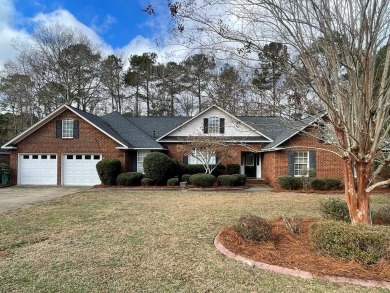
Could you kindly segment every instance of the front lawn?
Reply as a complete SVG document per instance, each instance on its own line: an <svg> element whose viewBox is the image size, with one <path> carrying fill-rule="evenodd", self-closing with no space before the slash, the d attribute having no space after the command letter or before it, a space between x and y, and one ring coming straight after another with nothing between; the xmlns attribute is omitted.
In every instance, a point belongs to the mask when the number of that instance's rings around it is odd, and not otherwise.
<svg viewBox="0 0 390 293"><path fill-rule="evenodd" d="M284 276L253 268L225 257L217 252L213 244L214 237L223 226L231 225L243 214L251 213L270 219L283 214L289 216L319 217L319 201L335 195L325 195L285 193L193 192L171 191L94 190L73 195L38 205L0 214L0 251L7 251L8 257L0 256L0 292L7 292L357 292L385 292L380 290ZM390 196L373 194L372 205L374 210L381 204L390 204Z"/></svg>

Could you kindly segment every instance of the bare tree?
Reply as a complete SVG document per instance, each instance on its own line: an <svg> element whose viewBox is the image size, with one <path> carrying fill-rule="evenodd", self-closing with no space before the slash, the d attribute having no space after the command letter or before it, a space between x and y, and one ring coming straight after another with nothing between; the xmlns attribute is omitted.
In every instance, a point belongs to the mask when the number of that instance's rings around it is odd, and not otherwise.
<svg viewBox="0 0 390 293"><path fill-rule="evenodd" d="M389 119L390 107L389 75L390 55L390 17L389 0L366 0L356 1L334 0L307 0L303 1L289 0L211 0L202 2L194 1L170 2L168 6L172 15L176 21L178 36L186 41L188 45L228 52L231 58L254 60L253 52L261 52L263 45L270 41L278 42L286 45L293 56L299 59L305 69L305 75L297 70L294 78L298 84L305 82L311 86L313 93L317 95L324 105L331 123L329 128L334 138L332 142L344 161L345 195L353 225L361 222L370 223L370 193L374 188L390 183L390 179L376 182L377 175L390 161L389 152L372 173L374 159L385 154L381 148L389 142L390 123ZM377 55L384 46L384 56L380 67L384 70L378 70Z"/></svg>

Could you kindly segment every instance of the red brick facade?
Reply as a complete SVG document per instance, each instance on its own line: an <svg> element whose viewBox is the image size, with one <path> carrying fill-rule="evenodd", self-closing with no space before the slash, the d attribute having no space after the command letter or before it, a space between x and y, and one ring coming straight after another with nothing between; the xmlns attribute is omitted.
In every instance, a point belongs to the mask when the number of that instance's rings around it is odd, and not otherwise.
<svg viewBox="0 0 390 293"><path fill-rule="evenodd" d="M102 154L103 158L118 158L122 163L122 168L128 171L129 161L129 157L125 151L116 149L118 143L84 120L80 117L69 110L67 110L59 115L18 143L17 149L11 151L10 161L11 171L11 184L17 184L18 154L31 153L41 153L56 154L58 162L57 167L57 184L61 185L61 160L63 154L81 154L85 153ZM79 121L79 138L69 139L56 138L56 121L66 118L71 118Z"/></svg>

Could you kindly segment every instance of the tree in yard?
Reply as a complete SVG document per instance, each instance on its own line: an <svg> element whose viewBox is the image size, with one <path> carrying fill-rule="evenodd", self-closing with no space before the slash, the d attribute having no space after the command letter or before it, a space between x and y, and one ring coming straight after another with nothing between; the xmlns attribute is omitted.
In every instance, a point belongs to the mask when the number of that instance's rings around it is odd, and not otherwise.
<svg viewBox="0 0 390 293"><path fill-rule="evenodd" d="M183 153L184 156L189 157L195 158L199 164L203 166L206 174L210 174L220 165L222 160L228 159L233 155L233 151L230 145L225 141L224 137L212 135L207 135L202 134L198 135L192 135L187 137L181 144L177 146L179 152Z"/></svg>
<svg viewBox="0 0 390 293"><path fill-rule="evenodd" d="M390 92L389 88L390 76L390 3L386 0L367 0L355 1L333 0L309 0L305 1L287 0L227 0L213 0L204 2L193 1L168 3L171 14L176 22L178 35L184 37L189 45L198 43L200 47L228 52L232 58L253 60L253 52L262 52L264 43L271 41L283 43L299 61L305 70L303 75L297 69L293 75L297 82L309 84L312 91L322 102L330 122L330 129L335 139L332 142L344 162L345 195L352 223L370 223L370 193L374 188L390 183L390 178L376 183L377 174L390 163L390 153L385 154L382 149L389 142L390 122ZM374 159L382 155L386 155L378 166L374 166ZM383 56L379 65L377 56L380 52ZM293 69L295 64L289 63Z"/></svg>

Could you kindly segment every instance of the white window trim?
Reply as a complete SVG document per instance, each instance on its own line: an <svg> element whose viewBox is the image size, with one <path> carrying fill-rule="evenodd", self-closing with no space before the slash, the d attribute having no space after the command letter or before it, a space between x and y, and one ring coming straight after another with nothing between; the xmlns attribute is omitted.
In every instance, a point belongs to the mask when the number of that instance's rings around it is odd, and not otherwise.
<svg viewBox="0 0 390 293"><path fill-rule="evenodd" d="M211 134L219 134L220 132L220 118L215 116L213 116L208 118L208 133Z"/></svg>
<svg viewBox="0 0 390 293"><path fill-rule="evenodd" d="M188 155L188 165L203 165L204 162L203 162L195 156L198 156L198 153L201 153L201 151L196 149L192 151L192 154L194 155ZM215 165L216 163L216 156L215 154L210 158L209 163L211 165Z"/></svg>
<svg viewBox="0 0 390 293"><path fill-rule="evenodd" d="M73 138L74 136L74 119L73 119L66 118L62 120L62 127L61 132L62 130L62 138ZM65 128L67 127L70 127L70 129Z"/></svg>
<svg viewBox="0 0 390 293"><path fill-rule="evenodd" d="M150 150L138 150L137 153L137 172L144 173L144 172L143 164L145 156L151 152Z"/></svg>
<svg viewBox="0 0 390 293"><path fill-rule="evenodd" d="M302 175L296 174L295 164L296 165L303 165L303 163L297 163L295 162L296 158L296 154L301 153L305 153L307 157L306 170L309 170L310 166L310 158L309 151L297 151L295 152L294 153L294 177L306 177L310 174Z"/></svg>

